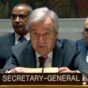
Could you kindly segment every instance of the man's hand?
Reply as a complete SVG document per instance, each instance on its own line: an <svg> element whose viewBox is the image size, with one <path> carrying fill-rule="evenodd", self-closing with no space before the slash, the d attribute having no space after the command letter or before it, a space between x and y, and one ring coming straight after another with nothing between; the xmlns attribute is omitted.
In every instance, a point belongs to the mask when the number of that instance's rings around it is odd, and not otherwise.
<svg viewBox="0 0 88 88"><path fill-rule="evenodd" d="M71 70L67 67L60 67L58 70L59 73L77 73L77 71L75 70Z"/></svg>
<svg viewBox="0 0 88 88"><path fill-rule="evenodd" d="M42 73L42 70L43 68L29 68L21 67L17 67L15 68L10 70L6 73ZM44 71L43 73L58 73L58 67L51 67L47 68L44 68Z"/></svg>
<svg viewBox="0 0 88 88"><path fill-rule="evenodd" d="M8 73L42 73L42 68L30 68L20 67L16 67L16 68L9 70ZM44 73L80 73L76 70L71 70L67 67L63 67L57 68L59 67L53 68L54 67L50 68L44 68Z"/></svg>
<svg viewBox="0 0 88 88"><path fill-rule="evenodd" d="M16 67L16 68L9 70L8 73L26 73L28 70L28 68L20 67Z"/></svg>

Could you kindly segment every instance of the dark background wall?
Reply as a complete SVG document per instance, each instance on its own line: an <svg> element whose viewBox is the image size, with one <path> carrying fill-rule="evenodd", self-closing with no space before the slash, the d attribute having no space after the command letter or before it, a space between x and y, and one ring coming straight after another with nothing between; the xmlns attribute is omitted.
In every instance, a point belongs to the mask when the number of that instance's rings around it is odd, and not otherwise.
<svg viewBox="0 0 88 88"><path fill-rule="evenodd" d="M15 5L19 3L26 3L32 6L33 8L34 9L38 7L45 6L46 6L53 10L57 13L60 18L84 18L88 16L88 0L0 0L0 19L3 19L10 18L11 10L13 7Z"/></svg>

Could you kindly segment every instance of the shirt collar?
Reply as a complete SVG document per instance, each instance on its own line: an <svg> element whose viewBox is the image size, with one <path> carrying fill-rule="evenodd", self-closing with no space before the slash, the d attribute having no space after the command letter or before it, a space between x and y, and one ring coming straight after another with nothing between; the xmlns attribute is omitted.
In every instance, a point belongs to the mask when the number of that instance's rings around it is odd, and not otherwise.
<svg viewBox="0 0 88 88"><path fill-rule="evenodd" d="M52 58L53 51L52 53L52 51L48 54L48 58ZM37 58L41 56L37 51L36 53L35 53Z"/></svg>
<svg viewBox="0 0 88 88"><path fill-rule="evenodd" d="M19 37L20 39L20 35L16 33L15 34L15 44L19 43L18 42ZM30 40L30 34L28 32L25 36L24 34L24 38L28 40Z"/></svg>

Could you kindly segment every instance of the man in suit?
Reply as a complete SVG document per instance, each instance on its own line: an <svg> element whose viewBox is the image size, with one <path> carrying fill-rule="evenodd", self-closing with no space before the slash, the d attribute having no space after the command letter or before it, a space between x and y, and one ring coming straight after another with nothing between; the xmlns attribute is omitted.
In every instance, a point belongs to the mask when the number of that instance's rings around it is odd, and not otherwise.
<svg viewBox="0 0 88 88"><path fill-rule="evenodd" d="M59 27L58 22L58 17L54 11L47 9L49 8L43 7L42 8L38 8L31 12L29 19L30 21L27 27L31 29L29 30L31 42L30 44L27 40L27 42L25 42L13 47L12 49L12 53L10 58L6 64L4 68L4 70L8 70L9 68L9 73L29 72L30 72L30 68L37 68L42 67L41 64L40 60L43 60L43 67L56 67L58 68L58 72L62 73L66 72L70 72L72 73L77 71L75 70L78 70L84 72L88 69L88 66L84 59L82 58L82 54L81 54L79 49L78 48L74 43L70 41L65 39L61 40L58 39L58 31ZM43 58L40 58L41 57Z"/></svg>
<svg viewBox="0 0 88 88"><path fill-rule="evenodd" d="M2 67L4 66L6 62L9 58L11 54L11 48L12 46L21 42L22 42L22 39L27 40L31 39L29 37L28 29L27 31L26 26L29 20L29 18L28 18L32 10L33 9L29 6L25 4L19 4L15 6L14 6L12 10L11 17L12 24L14 31L14 33L10 33L4 36L1 36L0 39L0 68L4 68Z"/></svg>
<svg viewBox="0 0 88 88"><path fill-rule="evenodd" d="M76 41L76 42L78 46L81 50L84 56L85 59L86 57L86 61L88 64L88 54L87 56L88 52L88 16L85 20L84 25L83 34L83 38L79 40Z"/></svg>

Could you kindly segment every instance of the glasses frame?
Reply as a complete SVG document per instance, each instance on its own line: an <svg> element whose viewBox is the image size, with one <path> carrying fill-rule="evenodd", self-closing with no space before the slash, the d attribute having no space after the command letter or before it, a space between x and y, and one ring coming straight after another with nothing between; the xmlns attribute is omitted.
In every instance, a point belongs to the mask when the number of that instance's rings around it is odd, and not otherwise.
<svg viewBox="0 0 88 88"><path fill-rule="evenodd" d="M27 15L21 14L11 14L11 18L14 19L16 19L18 16L20 19L24 19L28 16Z"/></svg>

